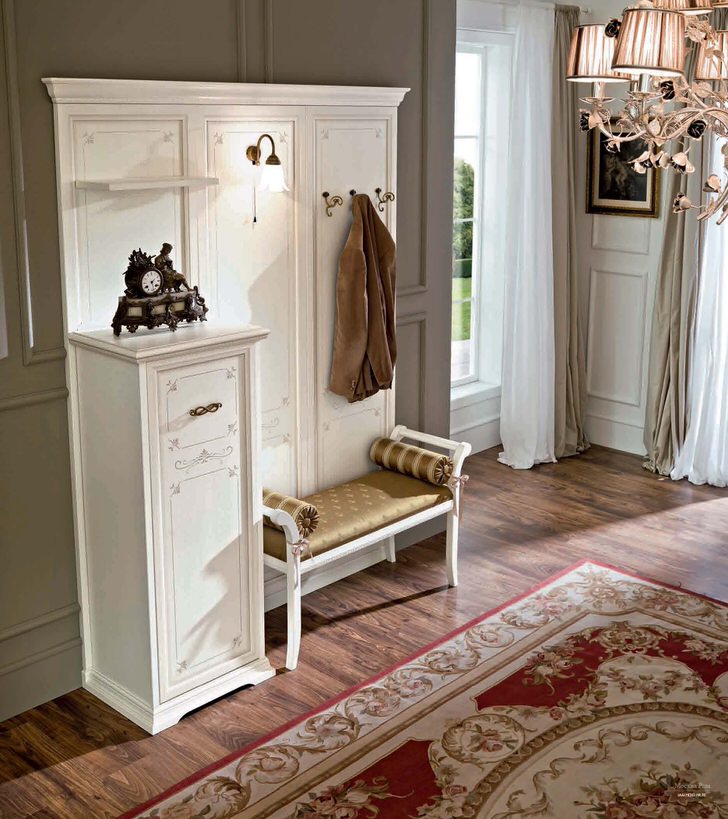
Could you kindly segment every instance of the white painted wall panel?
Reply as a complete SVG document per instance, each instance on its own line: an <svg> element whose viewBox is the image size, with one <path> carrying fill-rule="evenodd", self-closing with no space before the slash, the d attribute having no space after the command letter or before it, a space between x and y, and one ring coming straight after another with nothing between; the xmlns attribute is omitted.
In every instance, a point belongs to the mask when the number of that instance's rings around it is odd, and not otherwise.
<svg viewBox="0 0 728 819"><path fill-rule="evenodd" d="M298 335L298 294L306 289L296 243L296 197L298 193L297 167L294 159L297 119L263 120L255 113L240 111L231 119L212 119L206 122L207 173L220 179L220 184L207 190L208 204L210 269L216 272L210 295L216 307L216 314L225 322L257 323L271 330L268 342L260 347L263 444L262 466L264 484L294 494L298 493L299 443L298 435L299 395L297 383L296 353L299 348ZM248 146L255 143L263 132L273 136L290 191L282 194L258 190L261 169L242 159ZM270 152L270 143L265 139L262 145L264 158Z"/></svg>
<svg viewBox="0 0 728 819"><path fill-rule="evenodd" d="M662 171L663 181L658 218L629 217L587 214L585 207L587 134L577 136L577 215L580 303L587 342L587 387L588 391L586 429L591 442L638 454L644 454L643 438L649 349L654 291L664 229L664 215L669 205L665 200L667 171ZM623 5L616 0L594 0L591 15L582 15L582 23L605 22L612 17L621 15ZM610 89L610 94L618 99L628 86L619 84ZM585 94L591 86L579 84L578 93Z"/></svg>
<svg viewBox="0 0 728 819"><path fill-rule="evenodd" d="M639 274L598 270L591 270L587 380L589 396L607 401L639 407L642 399L643 352L645 329L645 299L647 276Z"/></svg>

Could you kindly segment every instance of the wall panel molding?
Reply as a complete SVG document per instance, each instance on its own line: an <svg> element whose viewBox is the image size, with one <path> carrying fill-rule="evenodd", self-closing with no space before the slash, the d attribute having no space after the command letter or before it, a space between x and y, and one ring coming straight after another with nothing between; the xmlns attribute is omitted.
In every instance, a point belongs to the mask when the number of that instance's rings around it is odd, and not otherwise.
<svg viewBox="0 0 728 819"><path fill-rule="evenodd" d="M5 292L5 285L4 268L2 262L2 249L0 246L0 361L8 356L7 320Z"/></svg>
<svg viewBox="0 0 728 819"><path fill-rule="evenodd" d="M54 656L60 653L81 646L81 637L74 637L55 645L39 651L13 662L0 666L0 677L10 674Z"/></svg>
<svg viewBox="0 0 728 819"><path fill-rule="evenodd" d="M23 156L17 62L16 33L14 10L14 0L2 0L3 37L8 105L8 122L10 137L11 170L16 244L17 272L20 302L23 360L25 365L38 364L64 358L65 350L63 346L42 350L36 348L34 342L31 283L25 202L25 187L23 165Z"/></svg>
<svg viewBox="0 0 728 819"><path fill-rule="evenodd" d="M599 297L598 278L607 276L634 279L639 282L639 303L637 320L638 324L635 328L635 335L641 335L646 322L647 296L647 275L643 273L590 268L590 279L588 321L587 365L587 392L590 397L634 407L640 407L642 403L642 390L644 363L644 341L638 350L633 351L638 361L634 382L625 390L606 391L595 386L594 381L600 374L596 372L595 349L605 349L604 339L596 339L597 316L605 314L605 306ZM613 368L624 366L624 359L616 357L616 350L614 350ZM611 326L616 334L619 330L618 325L613 322ZM623 318L625 313L620 313L618 317ZM624 337L625 333L620 333L620 337Z"/></svg>
<svg viewBox="0 0 728 819"><path fill-rule="evenodd" d="M236 22L237 66L237 78L238 82L247 82L247 59L246 36L246 0L237 0L235 6Z"/></svg>
<svg viewBox="0 0 728 819"><path fill-rule="evenodd" d="M651 220L645 217L613 217L601 215L594 215L592 222L591 246L593 250L622 253L632 255L649 255L650 250ZM614 241L610 242L610 228L617 228L613 235Z"/></svg>
<svg viewBox="0 0 728 819"><path fill-rule="evenodd" d="M0 630L0 642L25 634L37 628L51 624L70 616L78 613L80 609L78 603L72 603L41 615L22 621L4 629Z"/></svg>
<svg viewBox="0 0 728 819"><path fill-rule="evenodd" d="M267 83L273 83L273 58L274 44L273 21L273 0L264 0L264 81Z"/></svg>
<svg viewBox="0 0 728 819"><path fill-rule="evenodd" d="M397 290L397 297L402 298L426 293L428 289L427 282L427 230L429 182L428 178L430 159L428 155L429 137L429 101L430 75L429 62L432 26L431 21L431 0L422 0L421 91L421 155L423 160L421 164L420 187L420 234L418 266L419 274L419 280L416 284L407 286Z"/></svg>
<svg viewBox="0 0 728 819"><path fill-rule="evenodd" d="M420 312L396 317L396 328L417 325L419 358L417 371L418 375L417 416L416 428L424 430L424 416L427 380L427 314Z"/></svg>
<svg viewBox="0 0 728 819"><path fill-rule="evenodd" d="M0 398L0 412L10 410L16 409L57 400L65 400L68 396L68 390L64 387L60 388L53 388L41 391L23 394L5 398Z"/></svg>
<svg viewBox="0 0 728 819"><path fill-rule="evenodd" d="M428 288L427 283L427 236L429 177L430 158L429 153L429 117L430 107L429 103L430 73L429 63L431 39L431 0L422 0L421 91L421 154L422 158L420 182L420 240L418 266L419 272L419 280L416 284L403 288L398 292L398 296L403 297L426 293Z"/></svg>

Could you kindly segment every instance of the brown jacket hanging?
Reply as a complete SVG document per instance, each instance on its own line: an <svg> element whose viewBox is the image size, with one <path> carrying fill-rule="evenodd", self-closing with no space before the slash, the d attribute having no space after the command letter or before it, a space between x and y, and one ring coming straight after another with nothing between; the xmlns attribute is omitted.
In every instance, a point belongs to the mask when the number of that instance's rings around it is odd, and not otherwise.
<svg viewBox="0 0 728 819"><path fill-rule="evenodd" d="M329 389L353 402L360 401L384 389L391 388L396 358L395 313L395 244L367 194L356 194L352 201L352 226L340 258L336 290L336 318L333 356Z"/></svg>

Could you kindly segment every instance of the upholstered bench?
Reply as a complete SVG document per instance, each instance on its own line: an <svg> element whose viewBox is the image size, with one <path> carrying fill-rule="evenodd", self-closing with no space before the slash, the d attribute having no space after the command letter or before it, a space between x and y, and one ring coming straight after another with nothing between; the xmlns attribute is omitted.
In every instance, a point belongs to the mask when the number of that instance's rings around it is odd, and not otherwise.
<svg viewBox="0 0 728 819"><path fill-rule="evenodd" d="M353 554L375 543L385 541L386 560L396 562L394 535L443 514L447 515L446 561L449 585L457 586L457 552L460 497L465 476L461 475L463 462L471 450L470 445L429 435L397 426L389 439L379 439L372 445L370 456L380 469L348 482L315 493L299 500L268 490L264 490L264 560L267 565L287 576L288 638L286 667L293 670L297 664L301 632L301 579L303 574L334 560ZM448 450L448 456L403 443L405 438Z"/></svg>

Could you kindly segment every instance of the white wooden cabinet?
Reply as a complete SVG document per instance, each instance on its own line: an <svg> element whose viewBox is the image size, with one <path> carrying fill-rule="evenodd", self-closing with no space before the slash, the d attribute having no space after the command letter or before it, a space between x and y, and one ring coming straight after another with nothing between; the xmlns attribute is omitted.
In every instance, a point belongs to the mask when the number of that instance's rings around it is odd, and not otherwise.
<svg viewBox="0 0 728 819"><path fill-rule="evenodd" d="M72 415L76 430L73 460L79 535L79 580L84 626L84 685L152 734L174 723L186 712L242 685L259 682L274 674L264 654L260 497L256 344L268 334L258 328L217 328L201 325L175 333L157 333L113 338L105 331L69 334L69 363L74 376ZM219 406L215 411L191 416L191 409Z"/></svg>
<svg viewBox="0 0 728 819"><path fill-rule="evenodd" d="M389 433L394 423L394 394L389 390L353 406L328 391L333 342L337 264L350 224L351 189L376 199L376 188L396 193L397 108L408 89L140 81L53 78L44 80L54 107L57 176L79 578L85 686L148 730L158 731L189 710L235 687L272 674L263 653L263 580L259 506L262 484L299 496L349 479L373 467L366 458L372 438ZM134 247L156 255L164 241L173 244L173 262L202 293L210 308L207 324L113 337L109 326L122 286L127 256ZM246 148L265 132L273 137L290 191L276 194L259 189L260 170L246 160ZM326 575L321 584L363 567L348 561ZM396 202L389 201L380 214L394 235ZM188 410L214 402L222 404L218 411L193 418ZM328 216L323 191L344 200ZM280 591L266 580L266 605L275 605Z"/></svg>

